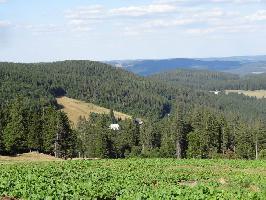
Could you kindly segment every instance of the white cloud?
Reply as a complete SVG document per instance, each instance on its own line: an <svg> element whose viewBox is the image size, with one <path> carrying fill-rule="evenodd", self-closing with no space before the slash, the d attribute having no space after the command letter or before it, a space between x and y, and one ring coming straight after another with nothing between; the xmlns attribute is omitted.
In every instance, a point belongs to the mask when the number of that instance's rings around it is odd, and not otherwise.
<svg viewBox="0 0 266 200"><path fill-rule="evenodd" d="M84 32L92 30L92 25L98 23L102 21L102 19L106 18L106 12L103 6L99 5L93 5L91 6L84 6L76 8L71 10L67 10L65 13L65 17L66 17L68 21L68 25L70 26L73 31L77 31Z"/></svg>
<svg viewBox="0 0 266 200"><path fill-rule="evenodd" d="M94 5L90 6L84 6L76 8L71 10L67 10L65 13L65 17L69 19L81 19L85 20L96 19L102 18L104 14L104 10L103 6L99 5Z"/></svg>
<svg viewBox="0 0 266 200"><path fill-rule="evenodd" d="M262 21L266 20L266 10L259 10L253 14L246 16L246 19L252 21Z"/></svg>
<svg viewBox="0 0 266 200"><path fill-rule="evenodd" d="M11 25L11 23L9 21L5 20L0 20L0 28L5 28Z"/></svg>
<svg viewBox="0 0 266 200"><path fill-rule="evenodd" d="M8 1L6 0L0 0L0 3L6 3Z"/></svg>
<svg viewBox="0 0 266 200"><path fill-rule="evenodd" d="M262 3L266 2L266 0L158 0L150 4L124 7L110 8L104 7L100 5L84 6L68 10L65 13L69 28L75 31L86 31L97 30L102 25L106 26L111 25L115 26L114 30L118 32L121 31L128 35L139 35L142 33L149 33L158 30L166 30L170 28L174 28L177 30L192 34L208 34L220 32L232 33L241 32L251 32L257 29L258 25L254 24L257 21L266 20L266 10L261 10L249 15L245 11L244 13L237 9L237 5L229 9L219 4L239 4Z"/></svg>
<svg viewBox="0 0 266 200"><path fill-rule="evenodd" d="M160 19L156 20L152 20L147 22L143 24L144 27L149 28L161 28L165 27L182 26L192 24L198 22L194 19L177 19L165 20Z"/></svg>
<svg viewBox="0 0 266 200"><path fill-rule="evenodd" d="M130 16L135 17L148 15L161 14L168 13L176 11L177 7L169 4L150 4L152 5L136 6L123 7L119 8L111 9L110 12L111 15L124 16Z"/></svg>

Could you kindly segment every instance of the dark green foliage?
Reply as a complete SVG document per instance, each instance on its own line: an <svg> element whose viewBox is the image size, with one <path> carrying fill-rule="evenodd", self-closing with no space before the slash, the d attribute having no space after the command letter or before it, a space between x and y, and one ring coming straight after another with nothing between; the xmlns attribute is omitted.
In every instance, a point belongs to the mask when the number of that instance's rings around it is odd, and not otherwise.
<svg viewBox="0 0 266 200"><path fill-rule="evenodd" d="M264 149L260 151L259 158L263 160L266 160L266 149Z"/></svg>
<svg viewBox="0 0 266 200"><path fill-rule="evenodd" d="M180 85L191 88L195 89L208 90L223 90L227 89L246 90L258 90L266 88L266 74L254 75L247 75L242 77L228 73L219 72L203 70L196 70L178 69L178 70L167 72L157 74L150 77L153 80L159 80L170 83L174 85Z"/></svg>
<svg viewBox="0 0 266 200"><path fill-rule="evenodd" d="M19 93L24 96L36 98L46 97L44 100L56 105L54 97L65 95L74 98L91 102L106 107L134 115L135 114L142 116L153 116L157 117L162 116L169 110L169 100L173 98L172 94L177 94L178 90L144 78L136 76L132 73L97 62L85 61L64 61L64 62L29 64L0 63L0 100L12 99Z"/></svg>
<svg viewBox="0 0 266 200"><path fill-rule="evenodd" d="M5 109L0 109L1 116L0 125L1 123L0 136L0 153L5 154L13 154L28 152L32 150L51 154L55 154L55 148L56 136L59 135L58 146L58 157L73 157L75 154L76 136L71 129L67 116L64 113L57 111L52 106L44 107L40 105L37 106L36 102L24 97L20 97L7 103Z"/></svg>
<svg viewBox="0 0 266 200"><path fill-rule="evenodd" d="M75 154L75 152L77 140L76 134L72 131L68 118L66 114L62 112L59 112L57 115L57 122L56 129L57 127L55 140L57 147L56 145L55 154L59 157L67 158L69 157L73 157Z"/></svg>
<svg viewBox="0 0 266 200"><path fill-rule="evenodd" d="M81 119L77 131L79 142L78 149L83 157L119 158L140 156L145 157L165 157L188 158L235 158L254 159L256 148L255 143L257 139L259 150L265 148L265 128L261 125L257 125L247 124L235 115L225 117L223 113L219 112L214 109L203 107L190 107L189 112L185 112L186 105L178 103L176 108L168 117L158 121L151 121L145 120L143 125L134 124L134 120L120 121L121 130L112 131L107 127L112 123L112 119L110 115L92 115L89 120Z"/></svg>
<svg viewBox="0 0 266 200"><path fill-rule="evenodd" d="M21 99L18 99L11 104L9 111L9 118L6 127L4 128L3 135L3 141L6 151L11 152L9 153L23 152L25 149L27 144L27 140L26 136L27 130L26 124L24 118L25 114L26 114Z"/></svg>
<svg viewBox="0 0 266 200"><path fill-rule="evenodd" d="M78 155L82 157L121 158L132 156L154 157L201 158L237 158L254 159L259 152L266 148L266 131L264 123L266 119L266 101L235 94L226 95L222 93L218 95L211 94L209 90L226 88L230 89L259 88L264 88L264 76L257 77L253 76L242 78L230 74L202 71L184 71L180 70L175 73L158 75L148 78L139 77L131 73L98 62L82 61L64 61L64 62L28 64L0 63L0 153L14 154L34 150L66 158ZM70 123L66 115L58 111L58 107L55 97L63 95L94 103L111 108L109 115L92 114L88 120L81 119L76 131L72 130ZM134 119L123 121L115 118L113 109L143 118L144 124L140 125ZM109 129L110 124L118 123L121 129L117 131ZM261 121L257 125L255 121Z"/></svg>
<svg viewBox="0 0 266 200"><path fill-rule="evenodd" d="M210 71L204 70L198 70L178 69L178 70L167 72L160 73L149 77L153 80L159 80L171 83L172 84L176 84L195 89L210 90L221 89L226 83L229 88L229 83L233 83L238 81L240 78L236 75L231 74L227 73Z"/></svg>

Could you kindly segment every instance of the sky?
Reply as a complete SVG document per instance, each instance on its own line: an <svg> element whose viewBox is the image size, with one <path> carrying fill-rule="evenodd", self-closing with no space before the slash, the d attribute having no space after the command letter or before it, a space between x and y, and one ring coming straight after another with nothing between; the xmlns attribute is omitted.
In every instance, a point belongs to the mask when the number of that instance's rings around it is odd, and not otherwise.
<svg viewBox="0 0 266 200"><path fill-rule="evenodd" d="M27 62L42 62L73 59L98 60L137 59L155 59L188 57L192 58L207 57L215 57L255 55L266 55L266 0L134 0L5 0L0 0L0 61Z"/></svg>

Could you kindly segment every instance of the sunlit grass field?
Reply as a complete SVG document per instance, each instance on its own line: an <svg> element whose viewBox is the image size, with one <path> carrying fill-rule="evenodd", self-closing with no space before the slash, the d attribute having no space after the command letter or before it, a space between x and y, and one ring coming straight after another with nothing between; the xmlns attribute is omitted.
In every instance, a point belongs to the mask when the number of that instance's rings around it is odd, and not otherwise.
<svg viewBox="0 0 266 200"><path fill-rule="evenodd" d="M74 125L76 125L80 117L85 117L87 118L91 113L108 114L110 113L110 109L104 108L91 103L87 103L83 101L81 101L74 99L66 97L60 97L62 98L57 98L58 105L59 104L63 106L62 110L67 114L70 121L74 123ZM116 110L114 113L116 118L121 118L122 120L131 118L132 117L128 115L120 112L116 112Z"/></svg>
<svg viewBox="0 0 266 200"><path fill-rule="evenodd" d="M256 90L252 91L248 90L226 90L227 95L229 93L234 93L243 94L247 96L254 97L256 97L260 99L262 98L266 98L266 90Z"/></svg>

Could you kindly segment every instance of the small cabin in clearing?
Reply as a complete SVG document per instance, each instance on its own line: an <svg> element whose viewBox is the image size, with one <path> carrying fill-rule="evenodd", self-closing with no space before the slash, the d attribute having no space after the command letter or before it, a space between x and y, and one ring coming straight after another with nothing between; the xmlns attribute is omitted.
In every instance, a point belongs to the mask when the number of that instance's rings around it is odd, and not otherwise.
<svg viewBox="0 0 266 200"><path fill-rule="evenodd" d="M210 93L214 93L216 95L220 95L218 94L222 91L214 90L216 91L209 91Z"/></svg>
<svg viewBox="0 0 266 200"><path fill-rule="evenodd" d="M112 130L117 130L115 131L120 130L120 125L118 124L112 124L108 127Z"/></svg>

